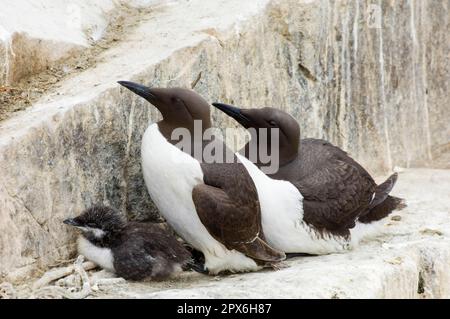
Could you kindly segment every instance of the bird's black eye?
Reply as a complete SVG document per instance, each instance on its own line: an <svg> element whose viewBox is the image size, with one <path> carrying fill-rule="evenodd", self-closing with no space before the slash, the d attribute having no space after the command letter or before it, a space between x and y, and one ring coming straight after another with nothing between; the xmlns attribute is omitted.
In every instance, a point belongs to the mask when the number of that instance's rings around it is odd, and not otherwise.
<svg viewBox="0 0 450 319"><path fill-rule="evenodd" d="M269 120L271 121L268 121L269 125L273 127L277 127L277 123L273 120Z"/></svg>
<svg viewBox="0 0 450 319"><path fill-rule="evenodd" d="M173 103L179 103L183 101L179 98L177 97L172 97L171 100Z"/></svg>
<svg viewBox="0 0 450 319"><path fill-rule="evenodd" d="M97 228L97 225L94 223L88 223L85 225L91 228Z"/></svg>

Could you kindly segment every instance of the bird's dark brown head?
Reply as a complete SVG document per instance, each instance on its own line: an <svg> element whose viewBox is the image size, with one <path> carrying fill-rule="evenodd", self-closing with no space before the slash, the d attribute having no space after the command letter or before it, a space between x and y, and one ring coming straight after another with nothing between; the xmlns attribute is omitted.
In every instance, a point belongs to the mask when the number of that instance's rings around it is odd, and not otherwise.
<svg viewBox="0 0 450 319"><path fill-rule="evenodd" d="M231 105L220 103L213 103L212 105L220 110L234 119L251 133L253 140L259 141L261 132L267 132L267 141L270 142L272 129L277 129L279 136L279 144L280 164L282 165L290 161L296 157L299 151L300 129L298 122L289 114L279 109L270 107L242 109ZM265 131L259 129L261 129L268 129Z"/></svg>
<svg viewBox="0 0 450 319"><path fill-rule="evenodd" d="M121 213L110 207L97 205L86 210L81 214L74 218L69 218L63 221L66 224L78 228L86 238L93 242L102 242L104 239L113 237L122 231L127 224L127 219Z"/></svg>
<svg viewBox="0 0 450 319"><path fill-rule="evenodd" d="M139 84L127 81L119 81L118 83L145 99L152 104L161 112L163 119L160 123L160 127L168 130L178 128L186 128L192 131L195 120L201 120L203 130L211 127L210 112L210 105L198 94L192 90L184 88L152 88Z"/></svg>

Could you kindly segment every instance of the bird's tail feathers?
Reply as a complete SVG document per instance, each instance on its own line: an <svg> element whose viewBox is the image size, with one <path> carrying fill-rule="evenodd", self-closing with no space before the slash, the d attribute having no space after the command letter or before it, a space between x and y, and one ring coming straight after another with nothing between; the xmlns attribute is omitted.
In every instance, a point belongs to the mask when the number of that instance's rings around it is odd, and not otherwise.
<svg viewBox="0 0 450 319"><path fill-rule="evenodd" d="M398 173L394 173L384 182L382 184L378 185L375 192L375 196L372 201L370 205L370 209L371 209L377 206L386 200L389 194L392 190L398 178Z"/></svg>
<svg viewBox="0 0 450 319"><path fill-rule="evenodd" d="M384 218L390 214L395 210L401 210L406 207L406 205L403 199L389 195L388 195L386 199L380 204L372 208L368 213L363 216L359 217L358 221L365 224L380 220Z"/></svg>

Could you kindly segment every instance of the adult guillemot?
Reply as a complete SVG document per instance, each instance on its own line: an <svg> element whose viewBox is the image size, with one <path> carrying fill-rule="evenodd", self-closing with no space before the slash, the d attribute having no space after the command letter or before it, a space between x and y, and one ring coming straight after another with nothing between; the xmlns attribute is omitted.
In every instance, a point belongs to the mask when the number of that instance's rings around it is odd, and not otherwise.
<svg viewBox="0 0 450 319"><path fill-rule="evenodd" d="M300 139L300 129L296 120L288 114L276 108L242 109L222 103L213 103L214 106L235 119L246 129L254 128L251 139L242 150L242 154L248 158L252 147L267 147L267 153L271 145L258 142L259 128L266 128L269 136L271 128L279 128L279 170L267 176L257 168L267 164L256 157L255 162L256 166L249 162L244 163L255 182L260 198L265 198L264 193L279 193L280 200L285 207L284 214L275 214L266 207L275 208L277 204L273 201L269 203L261 202L263 228L269 245L286 252L318 254L344 250L355 245L368 229L366 225L384 218L395 209L404 208L403 200L389 195L397 179L397 174L392 175L383 183L378 186L368 172L345 152L327 141L316 139ZM267 141L271 141L270 135Z"/></svg>
<svg viewBox="0 0 450 319"><path fill-rule="evenodd" d="M235 272L257 270L263 265L274 265L285 258L285 254L272 248L266 243L261 229L260 210L256 188L250 176L243 165L237 159L232 163L206 163L195 157L195 150L204 148L210 141L204 140L203 132L211 127L209 104L200 96L191 90L179 88L152 88L126 81L118 82L152 104L161 112L163 120L149 126L143 136L141 151L144 179L150 195L163 217L185 241L204 254L206 267L211 274L227 270ZM193 148L190 152L182 150L175 145L178 140L172 134L181 128L189 131ZM202 129L199 136L195 136L195 120L201 121ZM224 143L215 139L216 143Z"/></svg>
<svg viewBox="0 0 450 319"><path fill-rule="evenodd" d="M140 280L146 278L159 280L181 271L183 267L192 265L191 255L173 235L156 224L148 223L127 222L126 218L116 210L105 206L93 206L74 218L65 219L64 223L77 228L83 231L78 239L78 251L87 258L106 270L116 273L120 277L131 280Z"/></svg>

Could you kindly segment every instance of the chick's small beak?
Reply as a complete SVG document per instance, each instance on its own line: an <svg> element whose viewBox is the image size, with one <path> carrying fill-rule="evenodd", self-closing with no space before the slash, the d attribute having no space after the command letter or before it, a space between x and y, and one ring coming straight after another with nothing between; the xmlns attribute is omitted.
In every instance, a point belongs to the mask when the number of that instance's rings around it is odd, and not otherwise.
<svg viewBox="0 0 450 319"><path fill-rule="evenodd" d="M73 218L69 218L63 221L64 224L76 227L78 227L83 226L80 223Z"/></svg>

